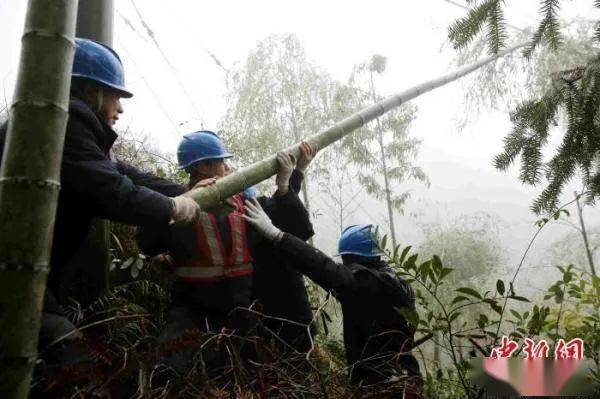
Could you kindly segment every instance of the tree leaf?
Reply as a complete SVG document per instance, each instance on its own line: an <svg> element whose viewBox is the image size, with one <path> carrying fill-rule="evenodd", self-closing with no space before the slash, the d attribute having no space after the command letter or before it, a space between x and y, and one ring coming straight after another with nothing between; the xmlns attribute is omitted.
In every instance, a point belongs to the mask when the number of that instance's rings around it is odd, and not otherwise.
<svg viewBox="0 0 600 399"><path fill-rule="evenodd" d="M498 279L496 283L496 289L498 293L502 296L503 295L505 291L505 287L504 282L500 279Z"/></svg>
<svg viewBox="0 0 600 399"><path fill-rule="evenodd" d="M508 298L518 301L526 302L530 302L530 300L524 297L520 296L512 296Z"/></svg>
<svg viewBox="0 0 600 399"><path fill-rule="evenodd" d="M401 256L399 262L400 263L402 264L405 258L409 252L411 248L411 246L408 246L402 251Z"/></svg>
<svg viewBox="0 0 600 399"><path fill-rule="evenodd" d="M443 266L441 260L438 255L433 255L432 260L432 265L434 269L435 270L439 273L443 268Z"/></svg>
<svg viewBox="0 0 600 399"><path fill-rule="evenodd" d="M443 268L440 273L439 280L441 280L443 279L455 269L452 268Z"/></svg>
<svg viewBox="0 0 600 399"><path fill-rule="evenodd" d="M129 258L121 264L120 268L121 270L129 268L135 260L135 258L133 257L131 257Z"/></svg>
<svg viewBox="0 0 600 399"><path fill-rule="evenodd" d="M477 298L478 299L482 299L481 295L475 290L471 288L466 287L456 289L457 293L458 292L472 296Z"/></svg>

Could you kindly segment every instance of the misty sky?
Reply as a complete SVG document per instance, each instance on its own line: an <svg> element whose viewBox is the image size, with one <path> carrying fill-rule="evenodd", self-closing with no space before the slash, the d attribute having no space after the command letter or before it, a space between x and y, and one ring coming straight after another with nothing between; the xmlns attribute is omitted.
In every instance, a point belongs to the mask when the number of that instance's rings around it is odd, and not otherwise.
<svg viewBox="0 0 600 399"><path fill-rule="evenodd" d="M350 1L249 1L139 0L135 3L169 61L168 65L144 28L130 0L115 0L115 47L125 63L127 84L136 97L125 101L125 113L119 122L119 128L129 128L147 135L165 152L173 152L182 134L202 127L215 129L225 109L225 71L213 61L212 54L227 68L243 60L257 42L272 33L294 33L304 45L309 59L340 80L347 79L354 65L377 53L388 56L387 76L376 83L382 94L392 94L453 70L454 51L447 43L447 28L453 20L464 14L463 10L442 0ZM501 149L502 139L510 128L507 111L491 111L472 116L466 128L459 132L456 126L465 110L461 108L465 89L461 83L454 83L416 99L418 114L411 133L424 140L418 162L431 177L430 190L415 185L405 216L398 219L399 236L403 243L415 243L421 238L418 223L445 220L460 214L481 211L493 213L509 221L505 235L512 261L521 253L533 231L534 216L527 209L538 190L522 186L517 180L518 171L514 168L507 174L498 173L491 165L491 158ZM27 2L23 0L0 0L0 86L9 102L16 76L20 36ZM514 25L525 28L535 25L539 19L536 1L507 1L507 19ZM365 200L361 208L348 222L381 221L386 211L372 201ZM590 18L590 2L564 2L562 16L571 19L579 16ZM316 219L318 238L336 236L336 232L330 230L325 216ZM333 251L334 240L324 239L327 252ZM311 194L319 207L319 192L312 190Z"/></svg>

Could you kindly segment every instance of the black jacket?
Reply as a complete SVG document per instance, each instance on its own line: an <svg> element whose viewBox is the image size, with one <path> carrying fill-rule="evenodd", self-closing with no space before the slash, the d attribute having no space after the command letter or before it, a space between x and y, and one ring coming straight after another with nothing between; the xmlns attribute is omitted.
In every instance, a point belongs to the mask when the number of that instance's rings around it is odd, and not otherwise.
<svg viewBox="0 0 600 399"><path fill-rule="evenodd" d="M261 306L264 313L271 316L307 325L311 323L313 316L303 276L292 266L288 255L276 246L263 244L258 246L253 252L254 265L253 286L253 297ZM298 198L295 206L277 207L270 206L265 209L270 218L278 228L303 240L307 240L314 235L313 229L308 212ZM310 342L309 331L305 327L290 323L270 319L265 321L270 330L276 332L281 339L299 351L306 351L310 349ZM290 189L297 194L300 192L302 179L297 178L296 174L302 177L301 173L295 171L290 180Z"/></svg>
<svg viewBox="0 0 600 399"><path fill-rule="evenodd" d="M293 262L294 267L326 290L333 291L342 305L344 341L348 365L353 366L351 378L354 383L364 380L374 383L385 378L386 366L375 358L385 353L407 352L413 344L414 328L394 309L404 307L414 309L414 295L411 287L383 262L374 267L366 267L360 264L344 265L335 262L322 252L291 235L285 234L278 246ZM404 369L413 374L418 374L418 364L412 355L406 355L401 360Z"/></svg>
<svg viewBox="0 0 600 399"><path fill-rule="evenodd" d="M90 108L79 99L71 98L61 168L61 189L59 195L51 255L51 270L48 280L48 288L54 290L58 288L61 272L86 237L93 217L97 217L130 224L139 225L151 222L168 222L172 213L172 201L166 196L176 196L186 191L185 187L143 172L133 166L111 161L108 153L118 135L109 126L100 121ZM4 147L6 132L6 125L0 128L0 157Z"/></svg>

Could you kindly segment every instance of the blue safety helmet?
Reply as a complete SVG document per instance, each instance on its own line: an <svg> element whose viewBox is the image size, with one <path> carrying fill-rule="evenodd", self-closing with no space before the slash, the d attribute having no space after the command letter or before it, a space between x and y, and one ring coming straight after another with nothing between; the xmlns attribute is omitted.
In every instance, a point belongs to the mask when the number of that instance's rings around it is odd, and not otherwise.
<svg viewBox="0 0 600 399"><path fill-rule="evenodd" d="M181 169L188 170L191 166L197 162L205 160L231 158L232 154L229 153L216 133L206 130L202 130L185 135L179 145L177 153L178 162Z"/></svg>
<svg viewBox="0 0 600 399"><path fill-rule="evenodd" d="M111 48L98 42L89 39L75 38L76 45L72 71L72 77L88 79L118 91L122 97L129 98L134 95L125 88L123 65L117 53Z"/></svg>
<svg viewBox="0 0 600 399"><path fill-rule="evenodd" d="M371 258L382 256L383 254L380 250L378 243L378 238L372 225L362 224L360 225L353 225L346 228L343 232L340 238L338 248L338 255L354 255Z"/></svg>

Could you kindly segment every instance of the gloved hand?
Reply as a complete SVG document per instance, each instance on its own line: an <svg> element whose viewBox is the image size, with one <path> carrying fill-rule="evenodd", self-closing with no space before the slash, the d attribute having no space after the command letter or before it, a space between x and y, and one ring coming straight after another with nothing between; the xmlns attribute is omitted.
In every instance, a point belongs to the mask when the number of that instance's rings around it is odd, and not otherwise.
<svg viewBox="0 0 600 399"><path fill-rule="evenodd" d="M277 155L277 160L279 168L277 173L276 180L277 189L279 194L287 194L289 187L289 180L292 174L294 167L294 160L292 156L288 154L280 151Z"/></svg>
<svg viewBox="0 0 600 399"><path fill-rule="evenodd" d="M306 141L302 140L300 143L301 154L296 165L296 170L297 170L303 173L305 172L309 165L316 155L318 151L318 146L312 146Z"/></svg>
<svg viewBox="0 0 600 399"><path fill-rule="evenodd" d="M195 201L184 194L176 197L171 198L173 205L173 210L171 218L172 222L176 223L179 222L190 222L197 216L200 211L200 206Z"/></svg>
<svg viewBox="0 0 600 399"><path fill-rule="evenodd" d="M272 222L259 203L256 198L245 200L246 210L246 214L242 215L255 229L267 239L276 243L280 241L283 236L283 232L273 225Z"/></svg>

